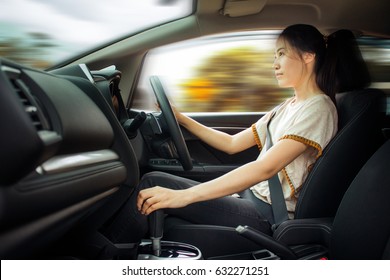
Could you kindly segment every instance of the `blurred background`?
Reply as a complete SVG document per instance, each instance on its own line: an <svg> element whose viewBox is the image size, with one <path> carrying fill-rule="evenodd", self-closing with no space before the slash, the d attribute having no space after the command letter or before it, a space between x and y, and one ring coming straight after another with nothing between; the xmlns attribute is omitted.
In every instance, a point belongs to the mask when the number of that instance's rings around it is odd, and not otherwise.
<svg viewBox="0 0 390 280"><path fill-rule="evenodd" d="M137 109L148 110L155 110L155 100L148 81L150 75L159 75L171 100L182 112L264 112L271 109L292 94L291 90L281 89L277 85L272 67L274 55L274 44L278 31L264 31L235 33L197 39L166 46L153 50L147 55L133 104ZM125 35L132 34L140 30L166 20L167 15L174 17L191 11L190 1L174 1L174 5L168 1L136 1L140 7L134 15L127 7L136 0L122 0L102 1L92 9L89 0L50 1L38 0L15 0L1 3L0 16L0 56L35 68L46 69L60 62ZM373 82L372 86L382 89L390 96L390 39L363 37L358 40L362 52L371 72ZM152 17L147 18L139 11L143 9ZM390 104L388 104L387 112L390 112Z"/></svg>
<svg viewBox="0 0 390 280"><path fill-rule="evenodd" d="M148 84L148 78L152 75L159 75L171 100L182 112L265 112L275 107L288 97L292 96L292 90L279 88L273 71L274 49L275 41L278 35L277 31L254 31L200 38L159 48L150 52L145 62L134 104L139 109L153 110L155 101ZM372 76L372 87L381 88L390 98L390 40L368 37L363 37L358 39L361 51ZM388 104L387 112L390 112L390 104Z"/></svg>

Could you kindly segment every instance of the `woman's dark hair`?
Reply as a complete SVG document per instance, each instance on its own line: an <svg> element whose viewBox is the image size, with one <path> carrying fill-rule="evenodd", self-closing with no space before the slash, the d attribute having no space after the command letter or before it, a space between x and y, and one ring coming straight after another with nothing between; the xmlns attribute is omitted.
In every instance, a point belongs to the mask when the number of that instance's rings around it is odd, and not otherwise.
<svg viewBox="0 0 390 280"><path fill-rule="evenodd" d="M300 53L308 52L316 55L314 70L316 75L316 81L321 90L325 93L335 102L335 93L340 92L349 91L364 88L370 84L370 77L368 69L363 59L354 34L349 30L340 30L333 33L326 37L317 30L314 26L303 24L296 24L288 27L281 33L279 38L286 40L288 44Z"/></svg>

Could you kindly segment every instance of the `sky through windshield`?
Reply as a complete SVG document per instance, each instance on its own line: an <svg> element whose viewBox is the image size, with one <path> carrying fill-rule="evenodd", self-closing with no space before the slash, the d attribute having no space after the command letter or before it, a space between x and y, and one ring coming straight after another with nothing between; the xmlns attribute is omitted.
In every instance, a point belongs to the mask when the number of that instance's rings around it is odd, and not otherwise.
<svg viewBox="0 0 390 280"><path fill-rule="evenodd" d="M8 1L2 0L0 12L0 55L13 59L17 58L26 62L31 59L46 60L49 64L57 62L114 39L159 23L182 17L190 13L192 9L192 0L181 1L173 0L96 0L92 1L88 0L49 0L16 0ZM9 53L13 51L15 54Z"/></svg>

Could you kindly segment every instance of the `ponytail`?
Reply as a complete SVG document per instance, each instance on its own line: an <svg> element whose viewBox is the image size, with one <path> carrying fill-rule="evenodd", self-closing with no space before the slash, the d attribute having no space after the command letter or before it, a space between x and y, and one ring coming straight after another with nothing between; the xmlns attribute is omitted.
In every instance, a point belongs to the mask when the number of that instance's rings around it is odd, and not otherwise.
<svg viewBox="0 0 390 280"><path fill-rule="evenodd" d="M369 72L366 64L364 61L358 45L354 35L350 30L339 30L325 37L326 49L322 64L317 75L317 83L321 90L331 97L332 100L335 101L335 94L341 92L350 91L367 87L371 83Z"/></svg>

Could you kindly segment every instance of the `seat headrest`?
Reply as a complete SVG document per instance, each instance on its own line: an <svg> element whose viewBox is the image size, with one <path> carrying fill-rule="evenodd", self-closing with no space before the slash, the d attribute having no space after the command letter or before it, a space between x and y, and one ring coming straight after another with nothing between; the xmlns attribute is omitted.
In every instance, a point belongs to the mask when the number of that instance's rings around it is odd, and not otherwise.
<svg viewBox="0 0 390 280"><path fill-rule="evenodd" d="M340 93L336 94L336 101L338 113L339 121L339 131L353 118L358 116L370 107L376 107L377 112L384 110L380 107L383 106L384 94L381 90L370 88Z"/></svg>

